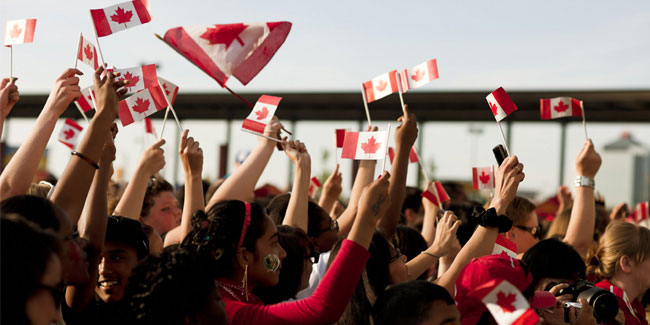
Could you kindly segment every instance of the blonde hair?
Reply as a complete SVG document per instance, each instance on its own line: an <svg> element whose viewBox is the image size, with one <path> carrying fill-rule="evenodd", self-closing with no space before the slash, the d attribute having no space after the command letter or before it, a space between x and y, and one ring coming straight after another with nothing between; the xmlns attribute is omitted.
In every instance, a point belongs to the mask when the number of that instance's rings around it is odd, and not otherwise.
<svg viewBox="0 0 650 325"><path fill-rule="evenodd" d="M557 238L561 240L565 237L568 228L571 212L571 208L567 208L560 212L554 219L551 223L547 233L545 237L546 239L551 238Z"/></svg>
<svg viewBox="0 0 650 325"><path fill-rule="evenodd" d="M534 203L526 198L519 196L515 196L514 198L506 209L505 215L513 221L513 225L518 225L523 226L528 222L529 218L531 212L535 211L536 207Z"/></svg>
<svg viewBox="0 0 650 325"><path fill-rule="evenodd" d="M619 261L623 256L627 256L633 260L638 264L650 258L650 229L644 227L621 221L622 222L613 222L608 225L605 232L600 239L599 243L594 253L587 256L587 274L594 275L599 279L611 279L619 269Z"/></svg>

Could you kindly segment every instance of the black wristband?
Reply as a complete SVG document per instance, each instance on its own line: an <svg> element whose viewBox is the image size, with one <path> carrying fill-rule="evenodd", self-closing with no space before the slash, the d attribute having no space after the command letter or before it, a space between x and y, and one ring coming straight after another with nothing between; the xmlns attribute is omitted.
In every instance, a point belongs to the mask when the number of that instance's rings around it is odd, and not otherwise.
<svg viewBox="0 0 650 325"><path fill-rule="evenodd" d="M76 151L72 151L71 154L73 156L77 156L88 163L89 164L96 169L99 169L99 165L93 161L89 158L82 154Z"/></svg>
<svg viewBox="0 0 650 325"><path fill-rule="evenodd" d="M504 215L497 215L495 209L491 208L487 210L480 208L475 208L473 215L477 220L478 224L484 227L494 228L498 228L498 232L501 233L509 231L512 227L513 223L511 219Z"/></svg>

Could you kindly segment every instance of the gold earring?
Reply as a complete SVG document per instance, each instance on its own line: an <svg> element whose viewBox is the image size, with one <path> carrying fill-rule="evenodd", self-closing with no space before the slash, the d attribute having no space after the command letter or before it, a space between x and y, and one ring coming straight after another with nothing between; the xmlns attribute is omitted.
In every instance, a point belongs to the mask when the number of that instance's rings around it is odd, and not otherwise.
<svg viewBox="0 0 650 325"><path fill-rule="evenodd" d="M245 298L248 303L248 293L247 286L248 288L247 281L247 272L248 266L246 263L245 267L244 276L242 280L242 288L245 294Z"/></svg>

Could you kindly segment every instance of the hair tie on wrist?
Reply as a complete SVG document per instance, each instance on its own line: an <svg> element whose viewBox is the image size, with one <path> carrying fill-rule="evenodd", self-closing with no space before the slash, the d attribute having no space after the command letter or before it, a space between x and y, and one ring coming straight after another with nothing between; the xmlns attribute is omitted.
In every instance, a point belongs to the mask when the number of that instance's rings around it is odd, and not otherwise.
<svg viewBox="0 0 650 325"><path fill-rule="evenodd" d="M501 233L509 231L512 227L513 223L511 219L504 215L497 215L495 209L491 208L487 210L478 207L474 209L473 217L478 218L478 224L484 227L494 228L498 228L498 232Z"/></svg>
<svg viewBox="0 0 650 325"><path fill-rule="evenodd" d="M72 151L71 154L73 156L77 156L88 163L89 164L96 169L99 169L99 165L86 156L76 151Z"/></svg>

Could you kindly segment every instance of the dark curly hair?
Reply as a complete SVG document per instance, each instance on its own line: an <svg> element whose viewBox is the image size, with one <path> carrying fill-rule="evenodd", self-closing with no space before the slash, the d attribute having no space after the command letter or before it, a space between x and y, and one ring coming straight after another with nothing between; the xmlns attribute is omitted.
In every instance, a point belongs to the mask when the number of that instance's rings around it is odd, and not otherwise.
<svg viewBox="0 0 650 325"><path fill-rule="evenodd" d="M161 193L169 191L173 193L174 189L172 185L164 179L160 178L151 178L147 186L141 212L141 217L145 217L149 215L150 211L154 204L154 198Z"/></svg>
<svg viewBox="0 0 650 325"><path fill-rule="evenodd" d="M215 278L232 276L235 270L232 262L235 258L238 243L241 235L245 217L245 203L237 200L220 201L211 207L206 213L199 211L192 217L192 229L180 246L210 260L210 267ZM260 205L251 203L251 222L247 229L242 246L251 252L255 252L256 242L264 233L267 220L264 210Z"/></svg>
<svg viewBox="0 0 650 325"><path fill-rule="evenodd" d="M176 246L166 248L160 257L150 256L141 264L135 268L128 282L123 307L135 324L183 324L187 316L191 317L204 310L216 288L213 277L205 263L205 259L198 258L195 254ZM224 325L228 321L224 318Z"/></svg>
<svg viewBox="0 0 650 325"><path fill-rule="evenodd" d="M282 262L282 270L279 276L279 281L276 286L268 288L256 288L255 293L259 297L268 305L277 303L291 299L295 299L296 295L300 289L305 260L312 249L309 239L306 234L302 229L284 225L278 227L278 239L281 246L287 253L286 257Z"/></svg>
<svg viewBox="0 0 650 325"><path fill-rule="evenodd" d="M316 237L322 234L321 226L325 220L329 220L331 218L328 212L326 211L316 203L312 201L308 201L308 209L307 213L308 217L308 224L307 233L309 237ZM282 225L290 199L290 193L284 193L286 194L279 195L272 199L268 204L266 208L269 216L276 225Z"/></svg>

